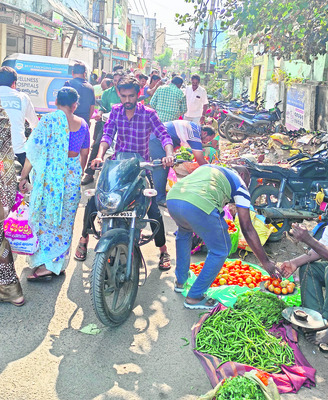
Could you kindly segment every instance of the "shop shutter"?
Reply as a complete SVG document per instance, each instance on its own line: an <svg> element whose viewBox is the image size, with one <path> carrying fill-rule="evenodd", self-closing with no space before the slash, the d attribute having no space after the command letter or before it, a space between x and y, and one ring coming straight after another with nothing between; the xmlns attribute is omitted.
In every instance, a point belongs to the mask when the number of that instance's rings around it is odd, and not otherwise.
<svg viewBox="0 0 328 400"><path fill-rule="evenodd" d="M51 56L57 57L61 57L61 42L57 40L52 40L51 43Z"/></svg>
<svg viewBox="0 0 328 400"><path fill-rule="evenodd" d="M24 36L25 32L24 28L23 28L16 26L11 25L7 25L7 39L6 54L7 56L16 53L24 52Z"/></svg>
<svg viewBox="0 0 328 400"><path fill-rule="evenodd" d="M31 38L31 54L35 55L39 55L46 56L47 54L47 39L45 38L33 36Z"/></svg>
<svg viewBox="0 0 328 400"><path fill-rule="evenodd" d="M15 37L19 37L24 38L25 30L24 28L17 26L11 25L7 25L7 35L10 36Z"/></svg>

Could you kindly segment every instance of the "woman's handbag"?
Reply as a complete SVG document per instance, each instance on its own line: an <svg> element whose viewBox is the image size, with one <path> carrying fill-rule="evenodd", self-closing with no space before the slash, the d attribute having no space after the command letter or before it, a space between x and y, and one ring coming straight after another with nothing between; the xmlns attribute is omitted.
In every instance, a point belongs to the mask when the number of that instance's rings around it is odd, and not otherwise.
<svg viewBox="0 0 328 400"><path fill-rule="evenodd" d="M29 224L28 220L29 218L29 208L27 204L23 201L19 200L21 204L14 206L7 219L4 220L4 234L6 238L10 244L12 252L19 254L32 255L37 251L39 244L37 236Z"/></svg>

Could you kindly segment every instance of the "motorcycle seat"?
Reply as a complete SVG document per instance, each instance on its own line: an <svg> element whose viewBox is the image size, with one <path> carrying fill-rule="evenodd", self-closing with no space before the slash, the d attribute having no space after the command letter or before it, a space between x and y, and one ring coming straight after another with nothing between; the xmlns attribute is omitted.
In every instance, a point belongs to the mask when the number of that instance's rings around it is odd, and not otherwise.
<svg viewBox="0 0 328 400"><path fill-rule="evenodd" d="M286 176L297 176L298 174L297 168L293 167L289 168L285 168L280 166L274 165L264 164L266 165L254 163L252 161L252 165L251 169L254 169L259 172L266 173L278 173L282 174Z"/></svg>

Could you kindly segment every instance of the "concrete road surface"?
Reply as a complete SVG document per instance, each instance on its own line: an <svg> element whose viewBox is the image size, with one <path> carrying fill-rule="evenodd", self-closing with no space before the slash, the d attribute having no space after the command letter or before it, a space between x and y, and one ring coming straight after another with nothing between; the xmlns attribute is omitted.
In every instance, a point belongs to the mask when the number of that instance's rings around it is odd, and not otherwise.
<svg viewBox="0 0 328 400"><path fill-rule="evenodd" d="M199 320L199 311L184 310L182 296L173 292L174 269L168 272L160 272L157 267L159 253L152 242L143 248L149 276L144 286L140 287L132 315L123 326L113 329L103 327L94 314L89 293L89 276L94 254L93 249L97 240L91 238L87 261L77 263L72 256L65 277L61 276L49 282L38 283L25 281L29 270L24 256L17 256L16 267L21 280L27 304L20 309L8 304L0 304L0 400L103 400L107 399L146 400L168 399L191 400L208 391L211 387L205 372L192 351L191 345L184 346L184 337L190 339L192 325ZM317 348L301 340L301 348L317 371L317 389L301 389L297 395L284 395L283 399L315 400L328 398L327 371L327 361ZM174 231L176 227L166 212L165 218L168 244L175 265ZM72 251L74 251L82 229L83 204L77 212ZM97 324L102 330L98 335L85 335L78 330L91 323Z"/></svg>

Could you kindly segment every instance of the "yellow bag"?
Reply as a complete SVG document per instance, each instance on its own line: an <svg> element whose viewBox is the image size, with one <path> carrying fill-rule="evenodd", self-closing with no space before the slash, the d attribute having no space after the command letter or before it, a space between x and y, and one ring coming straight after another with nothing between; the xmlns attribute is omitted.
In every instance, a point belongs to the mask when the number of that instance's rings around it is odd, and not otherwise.
<svg viewBox="0 0 328 400"><path fill-rule="evenodd" d="M275 228L272 226L267 225L262 221L258 218L257 219L256 214L254 211L250 211L250 215L253 227L254 227L260 239L261 244L264 245ZM235 218L234 222L237 227L238 225L239 231L239 237L238 248L247 250L248 251L252 251L252 250L248 245L244 237L240 228L240 222L239 224L238 214Z"/></svg>

